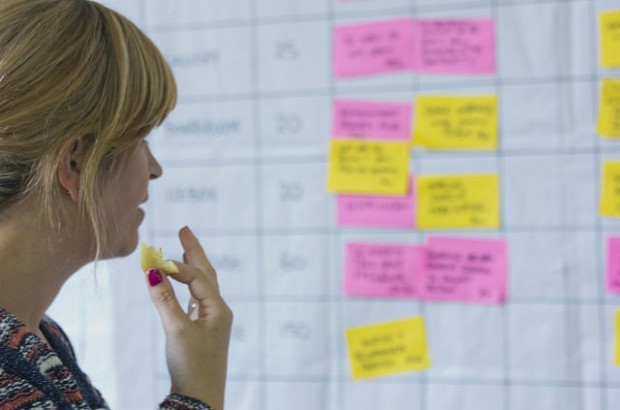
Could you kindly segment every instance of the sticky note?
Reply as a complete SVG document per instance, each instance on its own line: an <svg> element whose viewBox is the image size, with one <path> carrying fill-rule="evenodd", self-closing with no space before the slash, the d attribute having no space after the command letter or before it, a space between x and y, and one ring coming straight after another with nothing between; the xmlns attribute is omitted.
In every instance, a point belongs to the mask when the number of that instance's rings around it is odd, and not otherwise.
<svg viewBox="0 0 620 410"><path fill-rule="evenodd" d="M423 282L418 286L419 298L428 300L450 301L491 304L505 302L506 296L508 261L508 248L506 240L431 237L428 241L424 260L425 268L421 277Z"/></svg>
<svg viewBox="0 0 620 410"><path fill-rule="evenodd" d="M468 149L491 150L497 148L498 112L496 96L419 96L416 100L416 121L413 139L414 146L419 146L431 149Z"/></svg>
<svg viewBox="0 0 620 410"><path fill-rule="evenodd" d="M415 184L414 177L410 177L406 196L351 195L345 194L339 194L337 197L337 226L364 227L405 228L415 228L415 208L416 204L415 197Z"/></svg>
<svg viewBox="0 0 620 410"><path fill-rule="evenodd" d="M615 312L614 324L615 332L614 330L615 338L615 342L614 363L616 366L620 366L620 309Z"/></svg>
<svg viewBox="0 0 620 410"><path fill-rule="evenodd" d="M328 175L328 189L335 192L385 195L407 195L410 144L398 142L383 142L352 140L331 140L330 145L330 153Z"/></svg>
<svg viewBox="0 0 620 410"><path fill-rule="evenodd" d="M496 71L495 58L495 29L493 20L485 19L481 20L419 20L414 23L414 41L415 47L414 70L423 73L454 74L490 74Z"/></svg>
<svg viewBox="0 0 620 410"><path fill-rule="evenodd" d="M607 290L612 293L616 293L620 294L620 237L609 237L607 245Z"/></svg>
<svg viewBox="0 0 620 410"><path fill-rule="evenodd" d="M602 66L607 68L620 67L620 10L616 11L600 12L599 17L600 47L600 62Z"/></svg>
<svg viewBox="0 0 620 410"><path fill-rule="evenodd" d="M346 338L353 379L357 380L391 375L406 372L425 370L431 366L424 323L422 316L416 318L346 329Z"/></svg>
<svg viewBox="0 0 620 410"><path fill-rule="evenodd" d="M601 88L599 102L599 108L597 124L597 133L603 136L612 137L620 137L620 80L603 79L601 83Z"/></svg>
<svg viewBox="0 0 620 410"><path fill-rule="evenodd" d="M424 252L422 247L410 245L355 243L354 243L346 244L345 256L344 293L349 296L399 298L415 297L416 293L416 282L424 267Z"/></svg>
<svg viewBox="0 0 620 410"><path fill-rule="evenodd" d="M612 217L620 217L620 162L615 162L607 161L603 163L603 177L601 190L600 211L601 216Z"/></svg>
<svg viewBox="0 0 620 410"><path fill-rule="evenodd" d="M418 203L417 208L417 226L422 229L429 228L498 228L500 224L499 193L498 176L493 174L485 175L458 175L436 176L418 176L416 182Z"/></svg>
<svg viewBox="0 0 620 410"><path fill-rule="evenodd" d="M346 137L369 138L380 140L395 140L408 141L411 133L412 113L412 105L407 103L394 103L342 100L338 100L333 103L332 137L337 138Z"/></svg>
<svg viewBox="0 0 620 410"><path fill-rule="evenodd" d="M411 19L398 19L380 22L349 25L336 27L334 31L334 73L336 78L342 78L363 76L411 70L413 63L413 24Z"/></svg>

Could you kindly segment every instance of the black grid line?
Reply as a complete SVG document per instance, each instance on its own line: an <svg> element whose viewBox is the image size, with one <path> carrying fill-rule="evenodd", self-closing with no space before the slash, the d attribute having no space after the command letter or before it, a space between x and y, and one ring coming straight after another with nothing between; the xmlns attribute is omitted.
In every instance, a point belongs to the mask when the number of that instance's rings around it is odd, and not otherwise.
<svg viewBox="0 0 620 410"><path fill-rule="evenodd" d="M602 410L607 410L607 391L608 387L607 370L606 340L607 330L607 307L605 293L605 286L602 274L598 276L601 304L599 310L599 323L601 334L600 346L601 368L601 377L603 388L601 392L601 396ZM601 170L600 157L601 159L601 143L598 139L595 149L598 157L593 170L595 180L600 180ZM590 41L592 53L592 60L595 65L598 61L596 41L598 37L597 31L590 31ZM596 247L598 255L602 255L602 240L601 233L602 229L600 217L596 222L595 227L597 234L597 238ZM591 0L589 11L593 29L598 27L598 13L595 2ZM598 75L596 85L591 88L593 100L598 102L598 85L600 78ZM600 257L596 259L597 271L603 273L605 268ZM601 186L599 185L596 193L599 198Z"/></svg>
<svg viewBox="0 0 620 410"><path fill-rule="evenodd" d="M395 233L404 233L434 236L445 236L455 234L469 234L474 235L499 233L498 229L487 229L469 230L461 229L439 230L421 230L403 231L391 230L387 228L372 230L365 228L316 227L318 228L263 228L260 233L264 236L316 235L332 235L340 233L347 233L372 234L378 237L391 235ZM511 234L560 233L572 234L579 233L610 233L619 231L617 226L602 227L598 230L589 225L582 226L504 226L502 231L503 235L498 237L506 237ZM255 236L257 231L255 227L240 229L224 229L200 228L192 230L198 235L205 237L238 236ZM176 236L176 231L171 229L160 229L154 231L157 237L163 238ZM425 242L421 239L420 243Z"/></svg>
<svg viewBox="0 0 620 410"><path fill-rule="evenodd" d="M608 302L607 300L602 301L591 297L584 298L564 297L559 297L555 298L549 297L545 298L525 297L516 296L511 298L511 302L515 305L522 306L539 306L543 307L566 306L584 306L597 307L606 306ZM311 296L287 295L270 295L268 303L274 303L278 304L287 303L312 304L323 303L332 303L337 304L340 300L338 295ZM227 296L227 300L231 302L243 304L259 304L261 299L256 296L239 296L232 294ZM478 305L451 303L436 303L426 302L428 306L455 307L477 307ZM351 297L350 302L379 302L383 300L368 298L369 299ZM394 299L395 301L411 303L422 303L419 299L412 298L410 299Z"/></svg>
<svg viewBox="0 0 620 410"><path fill-rule="evenodd" d="M336 12L333 8L324 13L293 14L285 16L257 18L255 13L252 18L230 18L201 23L157 24L150 25L145 21L144 26L147 31L154 33L160 33L186 31L195 31L209 29L242 27L255 25L259 26L277 24L286 24L292 22L308 22L332 20L337 21L345 21L349 19L355 19L366 18L374 20L378 20L395 15L406 15L412 12L409 4L404 6L379 9L344 11ZM419 13L432 13L444 11L466 11L474 9L487 9L491 7L505 8L535 5L577 3L585 3L593 0L523 0L513 1L503 0L495 4L493 0L473 1L466 3L416 4L413 16Z"/></svg>
<svg viewBox="0 0 620 410"><path fill-rule="evenodd" d="M511 400L512 396L511 385L510 344L510 307L513 302L512 297L509 296L502 306L502 329L503 341L502 362L504 376L502 385L503 389L503 410L510 410L512 406ZM499 180L500 214L501 222L499 232L503 237L505 233L505 222L506 220L504 199L506 198L505 194L504 161L504 133L503 121L498 121L497 172ZM501 108L503 105L502 93L504 85L499 55L496 54L496 70L495 91L499 104L498 116L501 120ZM499 27L499 0L493 0L492 17L495 23L495 33L497 42ZM510 295L510 281L506 280L506 285L509 289L506 289L507 295ZM507 275L512 274L509 268ZM496 50L499 49L496 45Z"/></svg>
<svg viewBox="0 0 620 410"><path fill-rule="evenodd" d="M239 92L197 95L179 95L179 104L195 104L219 102L235 102L254 101L257 97L262 101L295 98L322 97L332 97L329 86L316 88L303 88L288 90L267 91L259 90L256 94ZM558 85L581 83L598 83L598 74L585 75L581 74L564 74L560 75L533 77L507 77L502 79L502 83L505 87L512 86L525 86ZM414 88L420 93L428 91L439 91L455 89L476 89L495 86L496 80L495 75L486 77L473 77L469 79L456 79L450 82L418 81ZM341 83L338 92L344 94L376 94L402 93L405 84L363 85ZM415 79L419 73L411 72ZM440 78L432 76L427 78Z"/></svg>
<svg viewBox="0 0 620 410"><path fill-rule="evenodd" d="M323 408L330 409L330 403L338 403L339 408L345 409L346 395L345 385L339 381L344 378L345 372L346 360L343 360L342 366L339 365L339 358L345 358L343 347L339 341L339 336L337 331L329 336L330 331L335 327L339 329L343 329L344 318L342 304L343 296L339 294L336 302L328 305L328 309L330 316L334 320L326 320L325 325L328 330L328 336L325 341L327 343L326 350L335 363L328 364L326 370L328 377L327 387L330 391L322 398L324 399ZM324 273L322 277L325 281L327 292L331 292L331 282L329 278L334 262L332 258L333 254L332 245L334 238L333 234L324 236L323 246L324 262L323 260ZM335 26L334 17L334 8L332 0L324 0L327 8L327 21L330 32L333 32ZM329 73L327 82L330 102L335 94L336 86L333 78ZM326 50L328 53L328 71L333 65L333 41L330 41ZM338 386L336 390L328 386ZM336 236L339 242L339 233Z"/></svg>
<svg viewBox="0 0 620 410"><path fill-rule="evenodd" d="M344 339L345 321L345 302L344 297L340 291L336 297L336 301L331 309L335 310L336 328L340 329L340 334L336 333L332 338L336 347L335 351L336 369L336 384L338 387L335 402L338 403L338 408L345 410L347 407L347 399L346 380L347 370L346 368L348 357L345 346L339 343L340 338ZM337 26L335 14L335 9L333 1L328 0L329 22L330 33L333 33ZM328 82L330 102L334 100L337 94L336 80L330 71L328 78ZM339 249L339 245L342 241L340 230L335 230L327 242L334 248ZM328 62L328 66L331 71L334 64L334 48L333 41L330 41L328 47L329 57ZM334 258L339 261L338 270L342 269L342 258ZM329 267L336 265L333 260ZM328 254L332 255L333 250ZM324 166L328 166L326 162ZM341 359L343 363L339 363ZM330 112L330 119L332 114Z"/></svg>
<svg viewBox="0 0 620 410"><path fill-rule="evenodd" d="M427 410L429 403L429 387L427 373L423 371L420 375L420 396L419 401L421 410ZM412 86L411 90L413 95L412 99L415 103L415 97L421 88L420 76L415 73L410 73L413 77ZM419 300L418 305L419 315L423 318L425 326L425 330L428 340L428 322L426 316L426 302ZM419 7L416 0L409 0L410 17L413 17L417 15ZM413 150L410 161L416 161L419 165L420 169L423 169L424 155L420 155L416 158ZM427 239L425 231L419 231L420 235L420 242L425 243ZM427 345L431 362L433 361L433 354L431 346Z"/></svg>
<svg viewBox="0 0 620 410"><path fill-rule="evenodd" d="M584 388L597 389L612 388L616 389L620 388L620 383L610 384L606 384L590 382L550 381L526 380L516 379L512 381L511 386L516 387L534 387L557 388L566 388L575 389ZM479 386L504 387L504 380L476 379L452 378L447 378L429 377L425 383L429 386ZM286 382L303 384L304 383L320 383L325 381L324 378L308 376L267 376L259 380L267 382ZM404 384L417 385L421 386L421 382L408 379L398 378L373 379L372 384L386 386L397 384ZM242 382L255 382L259 381L258 379L241 375L232 375L228 380ZM347 377L337 382L344 384L350 381ZM162 373L161 376L164 377L167 375Z"/></svg>
<svg viewBox="0 0 620 410"><path fill-rule="evenodd" d="M266 299L266 282L264 274L264 244L262 232L263 222L263 180L261 164L255 159L253 164L255 177L254 184L256 203L255 214L256 222L257 250L256 255L258 268L257 273L259 286L258 295L258 318L259 322L258 331L259 371L261 382L267 372L266 367L266 354L268 347L266 341L266 327L267 315L265 303ZM258 0L251 0L250 4L252 47L252 110L254 129L254 145L255 155L261 151L261 144L260 121L261 121L259 100L257 95L260 83L259 62L259 39L260 33L257 27ZM267 409L267 397L265 388L260 388L258 409Z"/></svg>
<svg viewBox="0 0 620 410"><path fill-rule="evenodd" d="M217 167L233 167L259 164L263 166L280 165L316 165L323 164L327 167L328 161L327 155L315 155L301 154L297 155L293 154L287 156L275 154L257 155L253 157L239 157L195 159L182 160L178 159L164 159L160 161L165 164L167 169L181 169L202 167L206 168ZM532 149L525 148L503 149L503 159L521 158L556 157L578 157L591 156L595 158L599 155L606 154L620 156L620 145L603 148L589 147L562 148L554 149L550 148ZM421 164L426 160L432 161L449 159L460 160L494 159L497 153L490 151L461 152L447 151L445 153L414 151L410 158L417 164ZM591 138L590 133L582 137Z"/></svg>

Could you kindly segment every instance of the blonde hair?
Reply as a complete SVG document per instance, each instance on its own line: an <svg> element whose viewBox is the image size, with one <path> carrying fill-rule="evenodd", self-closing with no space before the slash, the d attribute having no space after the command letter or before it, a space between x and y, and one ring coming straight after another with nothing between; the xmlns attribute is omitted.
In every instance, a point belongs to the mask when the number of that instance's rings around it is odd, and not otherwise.
<svg viewBox="0 0 620 410"><path fill-rule="evenodd" d="M0 0L0 213L30 194L40 195L41 204L50 223L62 215L54 211L62 190L57 177L59 155L63 146L73 139L80 137L87 147L80 180L80 208L92 225L96 243L96 257L100 256L105 240L101 223L102 210L98 205L103 188L119 162L155 127L161 124L176 103L176 85L170 68L155 45L131 22L117 13L95 2L86 0Z"/></svg>

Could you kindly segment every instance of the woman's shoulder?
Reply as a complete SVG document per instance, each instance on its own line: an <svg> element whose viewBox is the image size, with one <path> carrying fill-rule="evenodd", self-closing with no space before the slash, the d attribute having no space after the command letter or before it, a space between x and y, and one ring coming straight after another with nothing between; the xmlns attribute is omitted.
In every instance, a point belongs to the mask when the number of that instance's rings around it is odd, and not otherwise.
<svg viewBox="0 0 620 410"><path fill-rule="evenodd" d="M41 329L44 333L47 338L53 337L55 342L61 343L65 351L69 352L75 360L75 353L73 347L69 338L65 332L59 324L51 318L49 316L45 315L42 320L40 325Z"/></svg>
<svg viewBox="0 0 620 410"><path fill-rule="evenodd" d="M54 402L50 400L43 391L34 385L29 377L32 374L30 366L25 365L20 356L14 348L19 345L22 340L23 334L23 328L17 320L5 310L0 307L0 409L29 409L33 408L42 409L51 409L55 408Z"/></svg>

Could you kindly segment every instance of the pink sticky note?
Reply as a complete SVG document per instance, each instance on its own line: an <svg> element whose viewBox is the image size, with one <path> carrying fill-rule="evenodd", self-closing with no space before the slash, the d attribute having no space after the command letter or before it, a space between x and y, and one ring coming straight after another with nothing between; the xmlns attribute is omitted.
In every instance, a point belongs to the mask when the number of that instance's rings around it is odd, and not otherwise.
<svg viewBox="0 0 620 410"><path fill-rule="evenodd" d="M384 22L349 25L335 28L334 33L334 73L337 78L343 78L412 70L413 64L413 23L411 19L399 19Z"/></svg>
<svg viewBox="0 0 620 410"><path fill-rule="evenodd" d="M429 73L458 74L487 74L496 72L495 57L495 29L493 20L427 20L423 21L416 21L414 27L415 50L414 57L414 70L418 72Z"/></svg>
<svg viewBox="0 0 620 410"><path fill-rule="evenodd" d="M435 237L429 239L426 249L425 266L419 291L421 299L447 301L455 301L488 304L497 304L505 301L506 297L508 262L508 248L506 240L491 240Z"/></svg>
<svg viewBox="0 0 620 410"><path fill-rule="evenodd" d="M394 103L336 100L333 104L332 136L335 138L350 137L363 138L370 137L374 139L396 140L407 141L411 139L411 132L413 111L412 104L404 103Z"/></svg>
<svg viewBox="0 0 620 410"><path fill-rule="evenodd" d="M620 293L620 237L612 237L608 239L607 248L607 290L612 293Z"/></svg>
<svg viewBox="0 0 620 410"><path fill-rule="evenodd" d="M417 292L415 284L418 273L423 269L424 251L420 246L406 245L372 244L351 243L346 245L344 287L344 293L351 296L398 298L408 298L415 297Z"/></svg>
<svg viewBox="0 0 620 410"><path fill-rule="evenodd" d="M415 218L416 209L414 177L412 176L409 181L408 194L402 197L396 196L347 195L338 195L337 202L337 226L366 227L403 228L415 228Z"/></svg>

